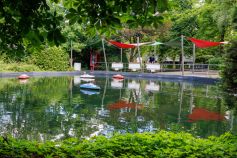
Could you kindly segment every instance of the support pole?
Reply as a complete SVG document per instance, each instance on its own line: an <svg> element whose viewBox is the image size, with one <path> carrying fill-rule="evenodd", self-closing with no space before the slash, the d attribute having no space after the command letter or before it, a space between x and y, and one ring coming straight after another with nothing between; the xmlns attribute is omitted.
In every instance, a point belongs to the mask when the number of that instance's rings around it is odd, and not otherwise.
<svg viewBox="0 0 237 158"><path fill-rule="evenodd" d="M70 57L70 66L72 67L73 66L73 62L72 57L73 57L72 46L72 39L70 42L71 47L70 50L71 50Z"/></svg>
<svg viewBox="0 0 237 158"><path fill-rule="evenodd" d="M179 110L178 119L178 123L180 123L181 119L182 106L183 102L183 94L184 88L184 84L182 81L180 89L180 99Z"/></svg>
<svg viewBox="0 0 237 158"><path fill-rule="evenodd" d="M195 50L196 47L194 42L193 44L193 63L192 70L192 74L194 74L194 70L195 62L195 52L196 48Z"/></svg>
<svg viewBox="0 0 237 158"><path fill-rule="evenodd" d="M141 69L142 71L142 62L141 64L142 60L141 62L141 57L139 45L139 37L137 37L137 46L139 57L139 61Z"/></svg>
<svg viewBox="0 0 237 158"><path fill-rule="evenodd" d="M156 54L156 44L154 47L154 54Z"/></svg>
<svg viewBox="0 0 237 158"><path fill-rule="evenodd" d="M104 42L104 38L102 38L102 44L104 57L106 69L107 72L108 70L107 61L105 51Z"/></svg>
<svg viewBox="0 0 237 158"><path fill-rule="evenodd" d="M107 88L108 81L108 77L106 77L106 83L105 81L104 89L102 97L101 105L101 109L104 110L104 100Z"/></svg>
<svg viewBox="0 0 237 158"><path fill-rule="evenodd" d="M120 61L122 64L122 48L120 48L121 54L121 61Z"/></svg>
<svg viewBox="0 0 237 158"><path fill-rule="evenodd" d="M181 54L182 54L181 56L182 60L181 58L182 62L181 60L182 72L182 76L184 76L184 50L183 43L184 37L185 36L181 35Z"/></svg>

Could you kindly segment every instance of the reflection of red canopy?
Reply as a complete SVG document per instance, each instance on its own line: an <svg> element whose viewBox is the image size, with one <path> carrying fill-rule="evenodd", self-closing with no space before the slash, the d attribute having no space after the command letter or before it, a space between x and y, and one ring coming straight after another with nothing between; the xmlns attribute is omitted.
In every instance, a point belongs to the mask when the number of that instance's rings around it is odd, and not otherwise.
<svg viewBox="0 0 237 158"><path fill-rule="evenodd" d="M109 105L109 109L111 110L125 108L131 108L135 109L135 108L139 109L143 109L144 107L142 104L130 103L126 101L122 100L120 100L117 102Z"/></svg>
<svg viewBox="0 0 237 158"><path fill-rule="evenodd" d="M222 115L220 114L215 112L211 112L203 108L194 108L191 115L190 113L188 116L190 122L202 120L209 121L223 121L224 119L224 115Z"/></svg>
<svg viewBox="0 0 237 158"><path fill-rule="evenodd" d="M197 39L193 38L187 38L194 43L197 47L201 48L205 48L210 47L217 46L221 44L224 44L226 42L214 42L202 40Z"/></svg>
<svg viewBox="0 0 237 158"><path fill-rule="evenodd" d="M109 40L110 43L120 48L134 48L135 46L136 45L122 43L111 40Z"/></svg>

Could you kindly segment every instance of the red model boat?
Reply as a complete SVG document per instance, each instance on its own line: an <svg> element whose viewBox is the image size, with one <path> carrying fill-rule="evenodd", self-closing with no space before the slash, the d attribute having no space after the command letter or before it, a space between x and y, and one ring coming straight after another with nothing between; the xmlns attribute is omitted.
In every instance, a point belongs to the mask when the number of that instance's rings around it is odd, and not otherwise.
<svg viewBox="0 0 237 158"><path fill-rule="evenodd" d="M18 76L18 79L27 79L31 77L25 74L21 74L23 75Z"/></svg>
<svg viewBox="0 0 237 158"><path fill-rule="evenodd" d="M113 78L116 79L124 79L124 76L119 74L115 75L113 75Z"/></svg>

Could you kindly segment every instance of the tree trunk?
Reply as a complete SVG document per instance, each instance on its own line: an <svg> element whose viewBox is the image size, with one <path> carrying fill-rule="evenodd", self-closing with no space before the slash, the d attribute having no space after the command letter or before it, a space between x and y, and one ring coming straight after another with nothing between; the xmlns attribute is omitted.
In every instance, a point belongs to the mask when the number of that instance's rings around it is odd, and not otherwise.
<svg viewBox="0 0 237 158"><path fill-rule="evenodd" d="M175 69L175 59L173 59L173 69Z"/></svg>
<svg viewBox="0 0 237 158"><path fill-rule="evenodd" d="M225 35L226 29L224 25L222 28L224 30L221 31L220 40L222 42L225 40ZM221 44L219 48L220 48L219 51L219 55L221 55L221 57L224 53L224 48L223 44Z"/></svg>

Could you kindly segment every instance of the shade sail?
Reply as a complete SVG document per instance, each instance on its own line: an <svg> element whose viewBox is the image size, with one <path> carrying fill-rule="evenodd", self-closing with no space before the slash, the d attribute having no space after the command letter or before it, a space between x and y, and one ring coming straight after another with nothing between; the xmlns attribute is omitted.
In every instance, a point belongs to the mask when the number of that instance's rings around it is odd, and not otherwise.
<svg viewBox="0 0 237 158"><path fill-rule="evenodd" d="M150 45L153 46L164 44L164 43L159 42L155 42Z"/></svg>
<svg viewBox="0 0 237 158"><path fill-rule="evenodd" d="M154 42L143 42L145 43L140 43L136 44L138 43L132 44L131 45L137 46L135 47L140 46L147 45L152 43Z"/></svg>
<svg viewBox="0 0 237 158"><path fill-rule="evenodd" d="M194 108L192 112L193 113L188 115L189 121L190 122L202 120L207 121L223 121L225 119L224 115L223 115L219 113L208 111L207 109L201 108Z"/></svg>
<svg viewBox="0 0 237 158"><path fill-rule="evenodd" d="M149 42L139 43L127 44L115 41L111 40L108 41L108 42L116 46L116 47L123 48L132 48L140 46L150 44L154 42Z"/></svg>
<svg viewBox="0 0 237 158"><path fill-rule="evenodd" d="M214 42L202 40L193 38L189 38L187 39L194 43L197 47L201 48L205 48L217 46L221 44L227 43L225 42Z"/></svg>
<svg viewBox="0 0 237 158"><path fill-rule="evenodd" d="M123 48L132 48L136 47L136 46L132 44L128 44L117 42L118 41L109 40L108 42L116 46L116 47Z"/></svg>

